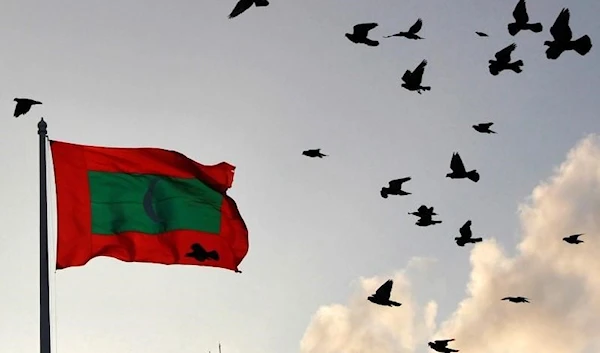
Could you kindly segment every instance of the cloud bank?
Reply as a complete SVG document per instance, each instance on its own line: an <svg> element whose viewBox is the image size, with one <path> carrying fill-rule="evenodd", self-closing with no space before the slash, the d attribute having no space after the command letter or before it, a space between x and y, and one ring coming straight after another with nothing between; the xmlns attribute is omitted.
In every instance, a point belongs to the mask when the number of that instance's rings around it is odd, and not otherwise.
<svg viewBox="0 0 600 353"><path fill-rule="evenodd" d="M462 300L452 315L438 325L436 320L437 306L434 300L420 307L411 296L410 270L423 267L427 259L412 259L407 268L391 276L360 278L360 289L349 301L347 305L330 305L321 307L314 315L300 343L301 353L410 353L433 352L426 344L431 339L456 338L453 347L464 353L536 353L600 353L600 136L590 135L570 151L565 162L557 169L552 177L536 186L526 204L519 206L522 237L514 257L508 257L492 237L473 247L470 257L471 269L466 298ZM397 310L375 306L364 299L388 278L394 278L393 296L404 304ZM531 298L531 304L516 304L499 302L499 296L520 295ZM561 237L575 233L585 233L581 238L585 242L578 245L570 245L563 242Z"/></svg>

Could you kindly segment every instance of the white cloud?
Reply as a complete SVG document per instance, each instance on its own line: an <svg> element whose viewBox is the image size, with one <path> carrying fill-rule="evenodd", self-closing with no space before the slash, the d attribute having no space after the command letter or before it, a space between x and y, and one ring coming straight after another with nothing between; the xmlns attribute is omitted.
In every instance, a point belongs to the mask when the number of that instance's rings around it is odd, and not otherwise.
<svg viewBox="0 0 600 353"><path fill-rule="evenodd" d="M403 303L399 309L374 306L364 298L389 277L360 278L360 289L347 305L322 306L315 314L301 342L301 353L409 353L430 351L426 344L430 338L456 338L453 347L464 353L476 352L497 353L595 353L600 352L600 239L600 137L592 135L580 142L569 154L566 161L555 171L555 175L535 188L527 204L520 206L520 215L522 239L513 258L508 257L494 239L488 239L474 246L470 258L472 268L465 298L450 317L443 321L436 333L437 304L432 301L421 307L411 298L411 282L406 270L395 273L393 295ZM499 301L503 296L520 295L530 298L532 304L515 304ZM578 245L570 245L563 242L561 237L575 233L586 233L581 238L585 243ZM420 259L410 262L407 269L425 270L427 261Z"/></svg>

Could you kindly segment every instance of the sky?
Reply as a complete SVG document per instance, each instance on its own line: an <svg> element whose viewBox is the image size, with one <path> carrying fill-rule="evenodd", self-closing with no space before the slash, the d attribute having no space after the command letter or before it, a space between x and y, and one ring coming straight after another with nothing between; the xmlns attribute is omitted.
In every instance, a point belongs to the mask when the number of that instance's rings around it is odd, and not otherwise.
<svg viewBox="0 0 600 353"><path fill-rule="evenodd" d="M589 0L528 0L530 20L544 24L541 34L523 32L512 38L506 29L517 1L464 0L278 1L228 20L236 1L64 1L42 2L3 0L0 15L2 52L0 62L0 162L3 166L0 247L0 352L22 353L39 350L39 187L37 122L44 116L50 139L80 144L122 147L155 147L176 150L205 165L225 161L237 167L231 191L249 230L250 250L237 272L207 267L128 263L97 257L84 266L51 272L53 353L215 352L220 341L223 353L428 353L427 340L453 338L459 352L518 353L597 353L600 349L600 263L596 255L600 250L600 187L599 58L596 46L583 58L572 51L553 61L545 58L543 42L551 38L548 31L562 7L570 8L574 37L588 34L594 44L600 39L600 2ZM523 72L490 76L487 66L495 52L514 42L513 58L524 60ZM398 308L382 308L366 302L366 296L388 278L396 279L392 295L404 305ZM400 77L426 59L424 83L433 88L421 95L402 89ZM343 37L356 23L379 22L369 36L382 41L377 48L354 44ZM479 170L480 182L445 178L453 152L459 152L467 168ZM434 207L443 223L421 229L408 214L423 204ZM473 232L486 240L474 246L457 247L453 240L462 224L471 219ZM412 195L382 199L378 192L389 180L411 176L404 188ZM407 28L422 17L424 41L380 38ZM13 119L15 96L43 101L23 117ZM56 218L52 171L49 159L49 220ZM493 120L495 135L478 134L470 125ZM561 241L562 236L582 232L584 243L573 247ZM532 304L518 305L499 301L509 295L529 297ZM327 157L313 160L300 154L308 148L321 148ZM50 253L55 252L56 223L50 222ZM475 30L489 33L488 39L475 36Z"/></svg>

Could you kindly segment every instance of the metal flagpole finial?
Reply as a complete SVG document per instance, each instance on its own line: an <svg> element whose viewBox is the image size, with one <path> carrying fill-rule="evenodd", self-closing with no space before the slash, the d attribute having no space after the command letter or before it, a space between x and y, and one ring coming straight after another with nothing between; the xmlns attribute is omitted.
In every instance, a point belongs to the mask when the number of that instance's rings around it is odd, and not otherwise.
<svg viewBox="0 0 600 353"><path fill-rule="evenodd" d="M40 121L37 126L38 126L38 135L46 135L47 131L47 124L42 117Z"/></svg>

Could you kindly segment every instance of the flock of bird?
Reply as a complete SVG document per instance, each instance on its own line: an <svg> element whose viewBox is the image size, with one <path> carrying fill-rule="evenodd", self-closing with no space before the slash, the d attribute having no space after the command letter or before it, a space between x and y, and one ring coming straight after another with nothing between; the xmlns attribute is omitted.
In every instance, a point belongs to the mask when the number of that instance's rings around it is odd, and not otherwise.
<svg viewBox="0 0 600 353"><path fill-rule="evenodd" d="M569 24L570 14L567 8L561 10L550 30L553 40L543 42L547 46L546 55L547 59L556 60L566 51L574 51L583 57L593 48L589 35L584 35L573 41L573 35ZM513 43L502 49L495 54L495 59L489 60L489 73L495 76L503 71L508 70L518 73L522 72L523 60L512 61L511 55L517 45ZM508 24L507 28L510 35L515 37L520 31L542 32L544 26L540 23L530 23L525 0L519 0L513 12L514 22ZM413 71L407 70L401 78L403 82L401 86L410 91L416 91L419 95L423 91L430 91L431 87L422 85L422 80L427 61L423 60ZM452 179L468 179L475 183L479 181L480 176L476 169L468 171L458 153L453 153L450 164L451 172L445 176ZM375 47L379 45L379 41L368 38L369 31L377 27L378 23L364 23L353 26L353 33L346 33L346 38L354 43ZM403 304L390 299L393 282L390 278L375 291L367 300L377 305L398 307ZM433 206L429 207L421 205L417 211L407 213L418 217L417 226L424 227L442 223L440 220L433 220L433 216L437 216ZM411 176L392 180L380 190L381 197L386 199L390 195L404 196L412 194L401 189L404 183L410 181ZM477 243L483 241L482 237L474 238L471 229L472 221L468 219L459 230L459 236L454 238L457 245L463 247L468 243ZM257 7L265 7L269 5L268 0L239 0L229 16L230 19L238 16L247 10L253 5ZM383 38L400 37L415 40L425 39L418 35L424 23L420 18L406 31L401 31ZM43 104L38 101L26 98L15 98L16 105L14 113L14 118L28 113L33 105ZM456 339L446 339L433 341L428 343L430 348L441 353L459 352L457 349L448 348L448 344ZM480 133L491 134L497 134L491 130L492 122L473 125L473 129ZM304 156L315 158L322 158L328 156L319 149L311 149L301 152ZM582 234L575 234L562 238L566 243L573 244L584 243L579 238ZM528 298L519 296L501 298L514 303L530 303ZM476 31L477 35L481 37L489 37L487 33Z"/></svg>
<svg viewBox="0 0 600 353"><path fill-rule="evenodd" d="M587 34L575 40L569 24L570 14L568 9L562 9L549 31L554 40L545 42L547 59L556 60L566 51L574 51L582 56L586 55L592 48L591 38ZM514 42L497 52L494 59L489 60L489 71L491 75L496 76L501 72L507 70L517 73L522 73L523 60L512 60L511 54L517 48ZM514 22L507 24L508 33L513 37L522 31L530 31L534 33L541 33L544 27L540 22L534 23L530 22L525 0L519 0L513 12ZM425 86L422 82L427 60L423 60L413 71L407 70L401 78L403 82L401 86L410 91L414 91L418 93L431 90L431 86ZM476 183L480 180L480 176L476 169L468 170L458 153L453 153L450 163L451 172L445 176L452 179L468 179ZM354 43L375 47L379 45L379 41L369 38L369 32L379 25L376 23L362 23L354 26L352 33L346 33L346 38ZM367 298L371 303L383 306L398 307L402 304L390 298L394 280L389 279ZM441 223L441 220L434 220L432 216L437 216L432 206L421 205L416 211L407 213L418 217L416 225L422 227L430 226ZM388 186L381 187L380 196L387 199L389 195L403 196L412 194L402 189L403 184L411 180L411 176L389 181ZM459 236L454 238L457 245L463 247L469 243L476 243L484 241L482 237L474 237L471 229L472 221L468 219L459 229ZM382 38L401 37L413 40L425 39L418 34L424 24L420 17L408 30L385 36ZM456 339L433 340L427 344L430 348L441 353L459 352L447 346ZM492 122L473 124L472 128L479 133L488 134L497 134L491 130ZM328 156L319 149L310 149L302 152L305 156L313 158L322 158ZM508 296L500 300L515 303L530 303L528 298L520 296ZM578 238L584 234L575 234L562 238L568 244L578 244L584 242ZM485 32L474 32L481 37L490 37Z"/></svg>

